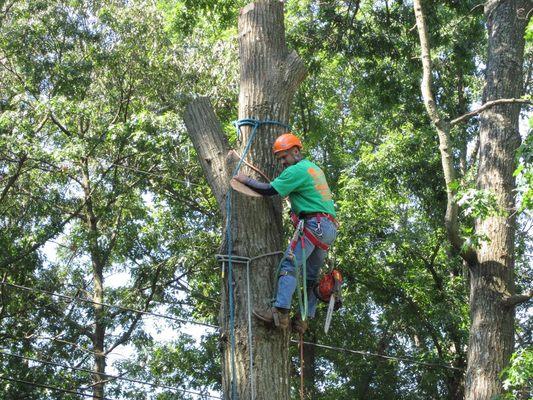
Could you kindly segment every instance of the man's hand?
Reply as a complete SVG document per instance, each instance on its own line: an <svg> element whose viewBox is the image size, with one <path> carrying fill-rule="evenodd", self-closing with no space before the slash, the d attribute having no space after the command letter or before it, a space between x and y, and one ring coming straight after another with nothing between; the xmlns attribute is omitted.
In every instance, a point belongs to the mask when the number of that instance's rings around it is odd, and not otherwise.
<svg viewBox="0 0 533 400"><path fill-rule="evenodd" d="M239 174L235 176L234 175L234 179L244 184L246 184L248 182L249 178L247 175L243 174Z"/></svg>

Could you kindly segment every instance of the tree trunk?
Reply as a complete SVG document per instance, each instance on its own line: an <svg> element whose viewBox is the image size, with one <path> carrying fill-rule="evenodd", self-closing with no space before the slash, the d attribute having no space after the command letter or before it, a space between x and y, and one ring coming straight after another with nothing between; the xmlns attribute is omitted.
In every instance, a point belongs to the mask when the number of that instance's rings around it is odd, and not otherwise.
<svg viewBox="0 0 533 400"><path fill-rule="evenodd" d="M515 185L513 174L516 167L515 154L521 140L518 129L519 105L510 104L495 106L483 112L480 119L480 147L479 151L478 188L494 195L501 213L476 221L476 234L480 237L486 237L478 251L478 263L470 266L471 274L470 293L471 325L468 350L468 366L466 380L466 400L489 400L502 393L500 374L508 362L514 346L514 308L503 305L503 299L514 294L514 245L516 226L514 193ZM522 94L522 70L526 19L522 17L525 8L531 9L531 1L490 1L485 4L488 32L488 49L484 103L495 99L518 97Z"/></svg>
<svg viewBox="0 0 533 400"><path fill-rule="evenodd" d="M83 186L85 197L85 206L86 210L85 215L87 225L89 244L89 251L91 259L94 284L93 293L94 331L92 336L94 357L93 394L93 399L100 399L104 397L104 377L106 365L104 346L105 334L105 311L102 305L104 298L103 283L104 283L101 253L98 242L98 235L97 218L94 212L91 183L89 173L88 158L83 158Z"/></svg>
<svg viewBox="0 0 533 400"><path fill-rule="evenodd" d="M106 362L104 345L106 324L105 326L105 312L103 306L99 304L94 304L93 307L95 315L95 324L93 340L94 362L94 376L93 399L102 399L104 396L104 387ZM98 303L103 303L103 274L101 269L95 269L93 270L94 278L94 283L93 302Z"/></svg>
<svg viewBox="0 0 533 400"><path fill-rule="evenodd" d="M316 346L304 344L303 349L304 366L303 370L304 374L304 390L306 399L316 399L318 395L317 391L316 382L316 372L317 368L316 357ZM315 326L307 331L309 337L306 340L312 343L318 343L317 334L318 326Z"/></svg>
<svg viewBox="0 0 533 400"><path fill-rule="evenodd" d="M222 355L222 375L224 399L289 399L289 379L288 336L264 327L252 318L252 346L253 354L251 363L248 335L247 282L246 265L232 261L232 282L228 282L228 262L225 265L220 315ZM287 125L291 101L298 86L305 77L305 68L295 52L289 52L286 46L283 18L283 3L279 1L259 1L248 5L241 10L239 20L240 89L239 102L239 119L249 119L278 121ZM252 258L283 249L281 213L281 203L279 198L249 198L235 192L228 192L229 187L228 183L234 171L236 159L228 156L229 146L210 104L206 98L199 98L190 103L184 117L185 123L211 188L225 217L230 218L232 255ZM274 283L273 275L280 257L266 256L253 261L250 266L250 291L252 307L269 307ZM276 136L287 130L278 125L266 124L259 127L246 160L272 176L275 171L275 160L271 152L271 146ZM242 126L238 152L241 156L252 133L252 126ZM229 295L233 295L234 316L234 330L230 329ZM231 213L227 216L226 199L227 193L231 195ZM233 354L231 342L234 334L235 350ZM251 169L242 171L254 175ZM222 251L227 253L227 245Z"/></svg>

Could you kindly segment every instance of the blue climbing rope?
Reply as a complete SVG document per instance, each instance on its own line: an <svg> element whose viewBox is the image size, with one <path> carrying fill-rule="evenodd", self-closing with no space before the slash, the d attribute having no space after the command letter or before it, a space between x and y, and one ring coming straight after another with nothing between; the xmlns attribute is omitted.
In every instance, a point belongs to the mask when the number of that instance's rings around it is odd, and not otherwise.
<svg viewBox="0 0 533 400"><path fill-rule="evenodd" d="M231 186L226 194L226 234L228 261L228 293L230 318L229 322L230 332L230 351L232 379L231 383L232 393L232 400L238 400L236 386L235 346L235 318L233 294L232 259L232 242L231 221L232 205ZM237 135L240 140L240 127L246 125L253 126L252 131L249 138L242 155L231 177L236 176L240 169L242 164L250 149L259 127L262 125L278 125L290 130L289 126L278 121L266 120L263 121L254 119L242 119L233 122L237 130Z"/></svg>

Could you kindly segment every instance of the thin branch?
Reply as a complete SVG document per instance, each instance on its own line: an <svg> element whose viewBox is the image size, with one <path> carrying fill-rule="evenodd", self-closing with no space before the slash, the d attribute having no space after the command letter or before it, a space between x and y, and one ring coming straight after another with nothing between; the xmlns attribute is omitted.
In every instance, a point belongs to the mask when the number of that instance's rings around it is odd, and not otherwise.
<svg viewBox="0 0 533 400"><path fill-rule="evenodd" d="M17 1L12 1L12 2L7 4L6 8L3 10L2 11L3 16L2 19L6 18L10 10L16 2Z"/></svg>
<svg viewBox="0 0 533 400"><path fill-rule="evenodd" d="M423 71L423 77L421 86L421 90L425 106L430 119L434 125L437 131L439 142L439 147L447 195L447 205L445 217L445 225L448 237L455 251L459 253L469 264L475 264L477 256L475 250L470 247L464 248L465 240L460 236L458 218L458 206L456 198L456 190L452 188L456 178L456 172L453 164L452 145L450 135L450 124L440 116L431 87L432 83L432 70L429 37L425 17L420 0L414 0L413 4L419 36L421 48L421 56Z"/></svg>
<svg viewBox="0 0 533 400"><path fill-rule="evenodd" d="M141 319L143 315L139 312L131 323L129 329L106 351L106 355L117 347L127 342L130 338L134 330L138 323ZM161 267L166 263L162 262L158 266L153 278L152 283L151 291L145 302L144 309L143 311L147 311L153 298L155 295L157 286L157 282L159 278L161 271Z"/></svg>
<svg viewBox="0 0 533 400"><path fill-rule="evenodd" d="M51 111L50 110L49 115L50 117L56 126L64 133L69 137L73 136L72 135L72 133L66 128L65 127Z"/></svg>
<svg viewBox="0 0 533 400"><path fill-rule="evenodd" d="M490 101L486 103L477 109L463 115L450 121L450 125L452 126L459 123L469 119L474 116L477 115L491 107L502 104L529 104L529 105L533 104L532 100L526 99L517 99L511 98L513 99L499 99Z"/></svg>
<svg viewBox="0 0 533 400"><path fill-rule="evenodd" d="M20 158L18 162L17 169L14 174L10 177L0 196L0 203L2 203L7 194L9 190L15 183L21 174L22 168L28 157L25 153L23 153Z"/></svg>
<svg viewBox="0 0 533 400"><path fill-rule="evenodd" d="M44 117L35 130L35 133L41 132L40 131L43 127L45 123L46 123L48 119L48 115L45 115Z"/></svg>
<svg viewBox="0 0 533 400"><path fill-rule="evenodd" d="M533 289L528 292L523 294L515 295L507 297L502 300L502 304L506 307L515 307L521 304L530 300L533 296Z"/></svg>

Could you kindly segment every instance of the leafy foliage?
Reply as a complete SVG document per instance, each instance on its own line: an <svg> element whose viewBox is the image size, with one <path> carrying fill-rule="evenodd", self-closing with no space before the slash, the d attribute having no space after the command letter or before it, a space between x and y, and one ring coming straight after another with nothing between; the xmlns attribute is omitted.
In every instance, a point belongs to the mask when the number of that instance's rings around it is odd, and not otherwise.
<svg viewBox="0 0 533 400"><path fill-rule="evenodd" d="M194 94L210 95L224 129L232 136L231 122L236 116L238 66L236 18L243 1L49 1L1 2L0 25L0 217L0 337L5 351L92 370L96 313L90 302L94 297L98 265L104 281L104 303L123 307L104 307L106 367L116 375L186 389L181 392L163 388L156 389L117 379L106 384L107 395L128 398L193 398L188 389L208 394L221 389L217 335L209 329L199 343L183 332L188 325L140 314L132 309L215 324L219 303L220 273L212 256L219 245L221 219L180 119L185 103ZM442 224L446 202L437 142L420 100L419 82L421 77L412 5L399 1L302 1L286 3L287 40L306 62L310 74L294 100L293 127L304 138L307 155L323 166L334 191L342 227L329 264L341 266L346 279L343 309L334 317L329 336L322 335L323 309L312 324L310 339L333 346L393 357L389 359L317 348L313 357L315 368L306 385L314 399L401 399L460 398L468 329L467 276L459 259L450 254ZM461 114L480 98L485 34L481 11L475 1L432 3L428 17L433 46L437 102L449 118ZM493 212L489 194L475 192L477 120L453 130L454 164L461 173L456 184L465 201L460 217L473 241L473 217ZM0 374L60 387L90 390L92 375L66 368L36 365L5 356L0 363ZM531 134L521 146L519 177L523 212L531 210ZM5 398L70 398L25 384L0 381ZM526 350L519 352L505 378L510 390L525 384L530 359ZM530 241L526 235L518 235L519 286L528 287L530 268L527 257ZM6 283L67 295L75 300L9 287ZM522 348L532 340L525 324ZM296 399L298 380L295 376L292 387ZM125 351L130 356L125 360L116 358ZM294 348L294 372L299 369Z"/></svg>

